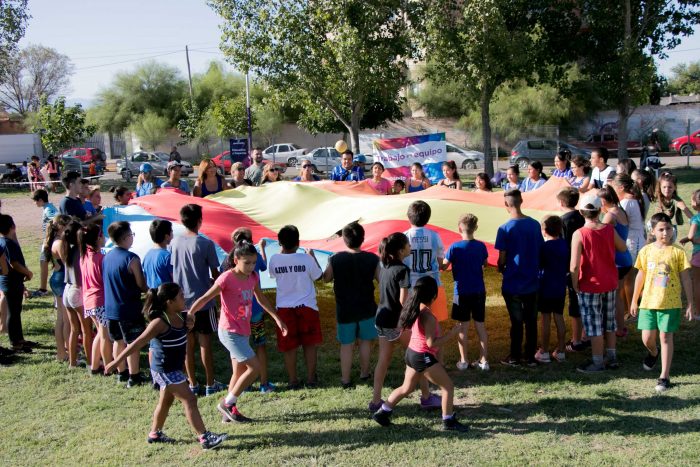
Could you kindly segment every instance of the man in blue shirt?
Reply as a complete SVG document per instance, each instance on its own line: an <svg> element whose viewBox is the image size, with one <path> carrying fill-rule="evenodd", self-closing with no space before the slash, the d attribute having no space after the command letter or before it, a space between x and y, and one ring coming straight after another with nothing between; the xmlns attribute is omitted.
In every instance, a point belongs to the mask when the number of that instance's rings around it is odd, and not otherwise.
<svg viewBox="0 0 700 467"><path fill-rule="evenodd" d="M353 159L354 153L350 150L346 150L341 157L341 165L334 167L329 180L338 181L360 181L364 179L364 175L361 171L359 167L353 167Z"/></svg>

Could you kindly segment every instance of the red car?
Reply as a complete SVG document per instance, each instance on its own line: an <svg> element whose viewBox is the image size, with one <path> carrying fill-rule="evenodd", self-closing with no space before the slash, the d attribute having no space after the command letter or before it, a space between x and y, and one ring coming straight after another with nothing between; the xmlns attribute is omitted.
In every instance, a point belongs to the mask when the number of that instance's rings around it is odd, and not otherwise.
<svg viewBox="0 0 700 467"><path fill-rule="evenodd" d="M71 148L61 153L58 157L61 158L65 156L74 157L80 160L84 163L89 163L93 161L98 162L104 162L106 159L106 154L101 150L97 148Z"/></svg>
<svg viewBox="0 0 700 467"><path fill-rule="evenodd" d="M232 160L230 156L230 151L224 151L211 159L215 164L218 167L223 171L224 175L230 174L231 164L232 166ZM286 170L286 165L277 162L276 166L280 169L280 172L284 173ZM246 158L243 162L244 166L247 167L250 165L250 158ZM272 162L264 159L263 161L264 165Z"/></svg>
<svg viewBox="0 0 700 467"><path fill-rule="evenodd" d="M680 155L685 156L691 155L700 151L700 130L696 130L695 132L690 135L690 142L688 141L688 137L687 135L679 137L673 140L670 144L670 148L678 152Z"/></svg>

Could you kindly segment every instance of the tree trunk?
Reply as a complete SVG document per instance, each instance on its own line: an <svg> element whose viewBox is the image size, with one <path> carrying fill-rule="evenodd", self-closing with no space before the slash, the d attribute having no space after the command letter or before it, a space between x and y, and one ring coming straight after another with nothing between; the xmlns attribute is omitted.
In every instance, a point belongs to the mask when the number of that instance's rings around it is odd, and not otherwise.
<svg viewBox="0 0 700 467"><path fill-rule="evenodd" d="M623 86L620 104L618 110L618 147L617 156L618 160L628 158L627 146L628 136L627 128L630 112L630 98L627 90ZM622 73L624 74L622 82L629 83L630 79L630 61L632 43L631 18L631 5L630 0L625 0L624 5L624 30L623 61Z"/></svg>
<svg viewBox="0 0 700 467"><path fill-rule="evenodd" d="M484 171L492 178L494 174L494 169L493 158L491 152L491 138L490 115L490 101L493 94L493 90L487 87L482 89L480 101L480 105L482 126L482 134L484 158Z"/></svg>
<svg viewBox="0 0 700 467"><path fill-rule="evenodd" d="M621 106L618 110L618 147L617 156L618 160L627 159L628 157L627 145L628 137L628 123L630 114L629 97L627 94L623 94L621 102Z"/></svg>
<svg viewBox="0 0 700 467"><path fill-rule="evenodd" d="M355 155L360 153L359 135L360 127L360 115L356 112L351 113L351 126L347 129L350 131L350 135L351 149Z"/></svg>

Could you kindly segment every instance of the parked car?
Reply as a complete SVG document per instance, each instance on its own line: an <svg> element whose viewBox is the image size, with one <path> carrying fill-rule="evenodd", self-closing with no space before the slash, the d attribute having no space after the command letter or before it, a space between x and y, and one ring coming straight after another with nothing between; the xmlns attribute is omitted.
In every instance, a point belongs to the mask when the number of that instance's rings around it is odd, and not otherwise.
<svg viewBox="0 0 700 467"><path fill-rule="evenodd" d="M230 151L227 150L215 156L211 159L218 168L220 173L223 175L230 174L231 164L232 166L232 160L230 155ZM275 165L283 174L286 171L287 167L285 163L276 162ZM248 156L242 163L247 167L251 164L250 158ZM263 164L272 163L272 161L267 159L264 157Z"/></svg>
<svg viewBox="0 0 700 467"><path fill-rule="evenodd" d="M687 135L682 136L675 139L670 143L669 147L683 156L691 155L700 151L700 129L690 135L690 141Z"/></svg>
<svg viewBox="0 0 700 467"><path fill-rule="evenodd" d="M85 177L89 176L89 163L84 162L79 159L75 157L69 156L61 156L62 168L62 173L77 172L81 174L81 177Z"/></svg>
<svg viewBox="0 0 700 467"><path fill-rule="evenodd" d="M153 152L137 151L118 160L116 164L116 170L126 181L130 181L132 177L137 175L141 164L147 162L153 167L154 175L168 176L166 168L169 160L169 154L162 152ZM188 161L182 161L181 175L186 177L193 173L193 167Z"/></svg>
<svg viewBox="0 0 700 467"><path fill-rule="evenodd" d="M71 148L59 154L59 158L68 157L74 157L80 160L85 163L89 163L94 160L97 162L106 162L106 154L101 150L97 148Z"/></svg>
<svg viewBox="0 0 700 467"><path fill-rule="evenodd" d="M464 149L451 143L446 143L447 156L447 160L455 162L458 169L476 169L483 166L484 158L484 153L477 151Z"/></svg>
<svg viewBox="0 0 700 467"><path fill-rule="evenodd" d="M333 168L341 164L341 154L333 147L320 147L313 150L307 154L299 158L297 162L305 160L312 162L314 173L331 172ZM362 154L356 154L353 159L355 163L361 165L366 174L371 169L371 165L375 162L373 156Z"/></svg>
<svg viewBox="0 0 700 467"><path fill-rule="evenodd" d="M575 142L579 148L593 150L602 147L606 147L613 156L617 153L619 146L618 137L617 133L595 133L593 134L589 134L585 140L580 142ZM627 148L628 152L641 152L642 149L642 145L640 141L632 140L627 140Z"/></svg>
<svg viewBox="0 0 700 467"><path fill-rule="evenodd" d="M302 148L295 144L289 143L283 143L270 146L263 151L263 157L268 160L273 161L276 163L284 163L288 166L296 166L300 157L307 154L308 150L307 148Z"/></svg>
<svg viewBox="0 0 700 467"><path fill-rule="evenodd" d="M591 149L580 148L571 144L560 142L553 140L532 138L521 140L514 146L511 152L510 165L517 165L522 169L526 169L531 161L539 161L545 164L552 164L555 156L558 151L562 149L568 149L571 153L572 157L579 155L590 159Z"/></svg>

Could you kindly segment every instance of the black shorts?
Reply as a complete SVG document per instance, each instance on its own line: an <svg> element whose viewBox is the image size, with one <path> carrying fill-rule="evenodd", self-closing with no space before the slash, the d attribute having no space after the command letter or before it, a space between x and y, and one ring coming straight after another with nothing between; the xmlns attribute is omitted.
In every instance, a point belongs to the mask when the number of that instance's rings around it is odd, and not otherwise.
<svg viewBox="0 0 700 467"><path fill-rule="evenodd" d="M213 306L206 310L201 310L195 313L195 321L191 332L195 332L207 335L217 332L218 326L218 311L216 307Z"/></svg>
<svg viewBox="0 0 700 467"><path fill-rule="evenodd" d="M568 308L569 316L572 318L579 318L581 317L577 293L573 290L571 279L569 275L567 285L569 304Z"/></svg>
<svg viewBox="0 0 700 467"><path fill-rule="evenodd" d="M405 364L419 373L421 373L432 366L438 363L437 358L433 355L427 352L423 353L417 352L409 348L407 348L405 355Z"/></svg>
<svg viewBox="0 0 700 467"><path fill-rule="evenodd" d="M467 322L473 319L474 321L483 323L485 319L485 311L486 293L475 293L473 294L461 294L457 297L455 297L457 303L453 303L451 318L454 320L462 322Z"/></svg>
<svg viewBox="0 0 700 467"><path fill-rule="evenodd" d="M627 266L625 267L619 267L617 268L618 274L618 280L622 280L630 271L632 268L632 266Z"/></svg>
<svg viewBox="0 0 700 467"><path fill-rule="evenodd" d="M566 293L560 297L538 297L538 311L542 313L553 313L563 315L564 307L565 307Z"/></svg>
<svg viewBox="0 0 700 467"><path fill-rule="evenodd" d="M49 177L51 181L59 180L59 174L57 173L49 173Z"/></svg>
<svg viewBox="0 0 700 467"><path fill-rule="evenodd" d="M143 317L132 320L109 320L108 325L108 333L110 338L113 342L122 341L122 340L129 344L138 338L145 331L145 321Z"/></svg>

